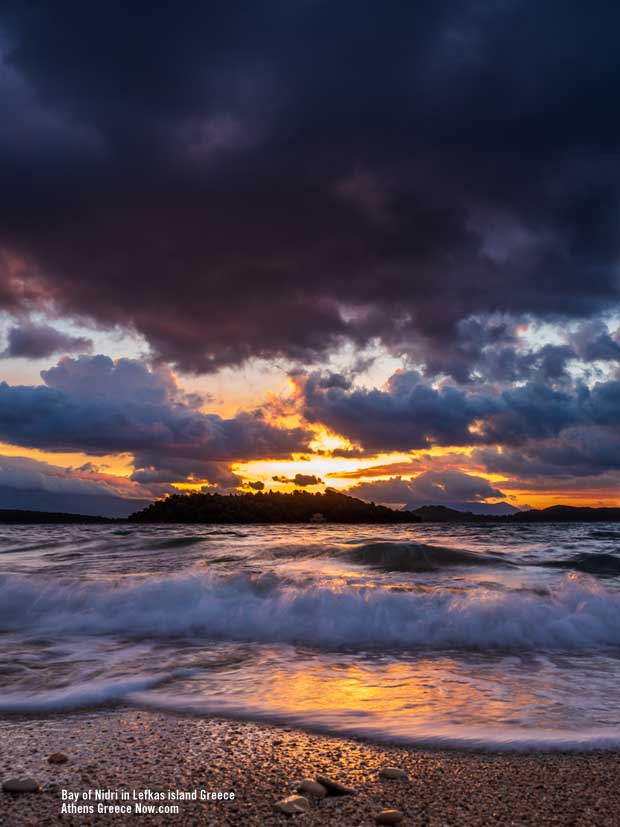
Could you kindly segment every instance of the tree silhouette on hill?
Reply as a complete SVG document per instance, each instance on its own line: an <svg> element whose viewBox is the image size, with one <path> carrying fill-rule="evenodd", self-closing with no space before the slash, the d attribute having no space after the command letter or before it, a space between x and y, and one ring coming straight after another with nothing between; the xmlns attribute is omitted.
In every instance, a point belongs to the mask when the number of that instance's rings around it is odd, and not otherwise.
<svg viewBox="0 0 620 827"><path fill-rule="evenodd" d="M135 522L224 523L417 523L421 519L411 512L394 510L387 507L370 503L330 490L323 493L311 493L298 490L292 493L264 492L224 495L216 493L196 493L171 495L130 516L129 520Z"/></svg>

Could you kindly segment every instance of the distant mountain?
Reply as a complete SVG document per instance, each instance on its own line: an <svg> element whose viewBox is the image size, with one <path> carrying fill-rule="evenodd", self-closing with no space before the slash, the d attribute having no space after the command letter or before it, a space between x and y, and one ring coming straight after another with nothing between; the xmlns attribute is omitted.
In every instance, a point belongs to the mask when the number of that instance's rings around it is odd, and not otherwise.
<svg viewBox="0 0 620 827"><path fill-rule="evenodd" d="M82 523L82 524L119 522L118 520L95 516L57 512L34 511L28 510L6 509L0 509L0 524L51 524Z"/></svg>
<svg viewBox="0 0 620 827"><path fill-rule="evenodd" d="M475 514L471 512L466 513L444 506L425 506L416 509L412 512L424 522L495 522L520 523L543 522L620 522L620 508L595 508L558 505L539 510L535 509L508 514Z"/></svg>
<svg viewBox="0 0 620 827"><path fill-rule="evenodd" d="M447 503L440 505L430 505L419 507L412 504L406 505L405 509L418 513L423 508L443 508L461 513L467 513L483 515L507 515L519 513L519 509L506 502L492 503L475 501L471 502L463 502Z"/></svg>
<svg viewBox="0 0 620 827"><path fill-rule="evenodd" d="M104 494L87 494L75 492L60 492L29 488L18 489L0 484L0 508L7 510L13 510L33 512L71 513L88 516L119 517L127 517L138 509L146 507L151 500L145 499L132 499Z"/></svg>
<svg viewBox="0 0 620 827"><path fill-rule="evenodd" d="M173 495L152 504L145 509L132 515L129 519L134 522L189 523L342 523L420 523L420 518L408 511L395 510L363 501L337 492L313 493L298 491L291 493L270 492L264 493L222 495L215 493L202 494L196 493Z"/></svg>
<svg viewBox="0 0 620 827"><path fill-rule="evenodd" d="M562 505L556 505L540 510L529 510L513 516L511 520L517 522L614 522L620 521L620 508L605 508L577 507Z"/></svg>
<svg viewBox="0 0 620 827"><path fill-rule="evenodd" d="M412 512L423 522L462 522L477 521L481 515L474 515L472 512L466 513L441 505L428 505L416 509Z"/></svg>

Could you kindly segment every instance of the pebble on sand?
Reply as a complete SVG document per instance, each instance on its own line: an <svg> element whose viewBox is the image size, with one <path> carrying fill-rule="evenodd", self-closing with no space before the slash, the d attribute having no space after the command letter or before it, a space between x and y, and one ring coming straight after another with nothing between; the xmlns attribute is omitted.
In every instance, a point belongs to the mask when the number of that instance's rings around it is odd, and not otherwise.
<svg viewBox="0 0 620 827"><path fill-rule="evenodd" d="M298 785L297 790L299 793L312 796L316 798L322 799L327 796L328 792L324 785L310 779L305 779Z"/></svg>
<svg viewBox="0 0 620 827"><path fill-rule="evenodd" d="M403 819L404 815L401 811L393 809L387 809L380 812L375 818L376 825L395 825L400 823Z"/></svg>
<svg viewBox="0 0 620 827"><path fill-rule="evenodd" d="M327 796L334 796L353 795L355 794L355 790L323 776L319 775L316 777L316 781L327 790Z"/></svg>
<svg viewBox="0 0 620 827"><path fill-rule="evenodd" d="M47 761L51 764L63 764L68 761L68 757L63 753L57 752L49 755Z"/></svg>
<svg viewBox="0 0 620 827"><path fill-rule="evenodd" d="M40 789L40 785L35 779L28 777L23 777L21 778L13 778L5 780L2 785L3 792L20 793L38 792Z"/></svg>
<svg viewBox="0 0 620 827"><path fill-rule="evenodd" d="M388 779L407 779L407 773L403 769L395 767L385 767L380 770L379 775L381 778Z"/></svg>
<svg viewBox="0 0 620 827"><path fill-rule="evenodd" d="M297 795L291 795L279 801L274 805L276 810L287 815L293 815L306 812L310 809L310 804L307 798Z"/></svg>

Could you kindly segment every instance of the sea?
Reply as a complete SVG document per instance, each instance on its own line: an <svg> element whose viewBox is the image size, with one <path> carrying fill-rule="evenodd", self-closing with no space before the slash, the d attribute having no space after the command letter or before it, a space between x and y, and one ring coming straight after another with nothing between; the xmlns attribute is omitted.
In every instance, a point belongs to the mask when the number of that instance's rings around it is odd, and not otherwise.
<svg viewBox="0 0 620 827"><path fill-rule="evenodd" d="M516 750L620 748L620 525L599 523L527 524L473 524L220 526L216 525L86 525L4 526L0 530L0 715L62 713L124 704L145 709L270 722L336 734L430 747Z"/></svg>

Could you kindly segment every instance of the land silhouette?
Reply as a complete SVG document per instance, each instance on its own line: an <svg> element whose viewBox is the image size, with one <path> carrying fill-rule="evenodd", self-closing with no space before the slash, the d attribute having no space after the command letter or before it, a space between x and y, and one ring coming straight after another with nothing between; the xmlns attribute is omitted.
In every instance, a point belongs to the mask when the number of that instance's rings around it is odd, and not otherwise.
<svg viewBox="0 0 620 827"><path fill-rule="evenodd" d="M324 493L313 493L298 491L291 493L269 492L223 495L215 493L197 493L173 495L158 501L128 517L131 522L152 522L263 523L407 523L430 522L498 522L505 523L597 521L620 521L620 508L584 508L559 505L540 510L530 510L508 515L485 515L462 512L442 506L424 506L415 510L398 510L367 502L329 489Z"/></svg>
<svg viewBox="0 0 620 827"><path fill-rule="evenodd" d="M299 491L285 493L269 491L249 494L225 495L214 493L173 495L152 504L145 509L130 516L129 520L135 522L164 522L267 523L416 523L422 520L411 511L396 510L364 501L333 491L314 493Z"/></svg>
<svg viewBox="0 0 620 827"><path fill-rule="evenodd" d="M620 522L620 508L577 507L565 505L556 505L541 509L532 509L507 515L473 513L460 511L440 505L427 505L411 510L399 510L368 502L331 490L321 493L311 493L297 490L291 493L267 492L233 494L203 493L174 494L157 501L125 518L112 518L71 513L0 509L0 524L124 523L260 523L264 524L293 523L397 524L412 523L453 523L464 522L487 523L591 522Z"/></svg>

